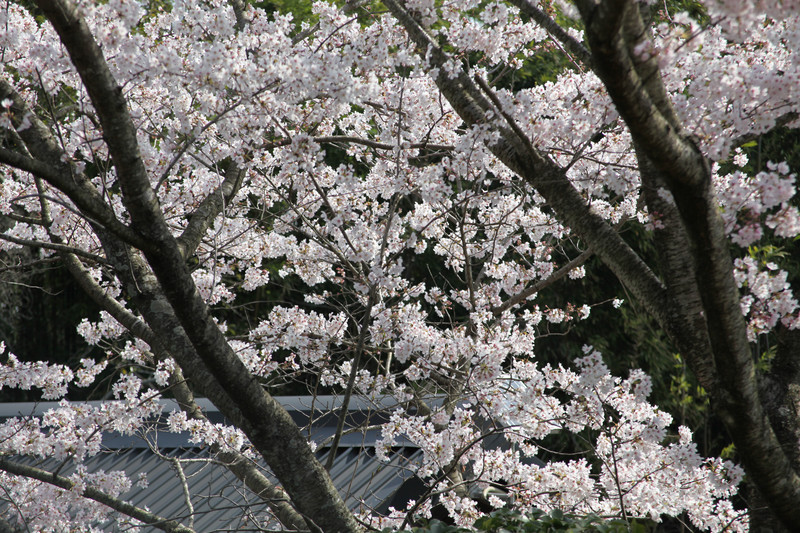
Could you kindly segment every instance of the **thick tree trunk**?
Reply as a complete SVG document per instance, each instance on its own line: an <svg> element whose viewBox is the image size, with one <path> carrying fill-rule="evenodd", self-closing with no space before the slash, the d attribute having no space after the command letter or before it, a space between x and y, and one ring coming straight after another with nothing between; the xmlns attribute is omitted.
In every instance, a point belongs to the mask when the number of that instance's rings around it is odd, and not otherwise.
<svg viewBox="0 0 800 533"><path fill-rule="evenodd" d="M640 60L634 52L648 38L636 4L627 0L608 0L598 4L588 1L578 2L592 54L593 66L630 130L637 148L646 188L648 167L662 179L663 191L669 191L679 216L665 221L671 226L665 230L683 234L687 249L683 251L659 246L667 268L668 294L678 308L686 304L692 309L700 296L702 319L687 323L687 328L678 329L662 324L683 353L695 355L686 358L711 394L715 409L727 427L751 481L785 525L793 527L800 523L800 478L794 468L796 451L787 456L770 422L776 418L764 409L758 389L758 380L748 341L726 235L711 182L710 165L692 140L686 137L668 100L654 58ZM674 291L682 276L688 278L696 287L687 291ZM708 338L708 345L698 353L697 339ZM771 411L787 408L785 404L769 406ZM655 212L657 207L652 193L650 211Z"/></svg>
<svg viewBox="0 0 800 533"><path fill-rule="evenodd" d="M492 98L491 89L460 70L451 78L444 66L449 58L420 21L398 0L385 0L385 4L405 28L425 59L441 70L436 84L467 125L493 123L501 133L501 140L488 145L494 154L538 191L558 215L615 274L626 287L658 321L686 357L699 380L710 391L716 409L734 440L749 476L770 503L772 509L786 525L800 524L800 479L793 467L793 461L784 453L759 396L755 368L752 361L726 238L711 185L709 164L692 140L684 137L679 119L668 100L655 59L636 60L632 50L648 37L636 3L628 0L578 1L591 51L591 66L603 82L616 107L629 128L637 148L645 188L657 186L671 193L673 202L658 207L669 209L668 228L659 248L666 286L604 220L594 214L566 177L566 172L538 151ZM657 190L646 191L652 212L662 202ZM505 118L506 127L490 116Z"/></svg>
<svg viewBox="0 0 800 533"><path fill-rule="evenodd" d="M664 229L656 236L662 281L603 218L592 212L563 169L536 148L503 109L490 87L480 78L471 78L463 68L450 78L450 56L399 0L383 1L407 31L419 54L440 71L435 83L467 125L489 124L501 135L489 145L494 155L537 190L558 216L605 263L673 339L713 399L715 407L735 442L751 481L776 516L789 528L800 523L800 484L797 439L800 434L796 406L800 371L794 357L800 343L795 335L785 335L772 372L759 382L750 352L730 255L712 186L709 165L694 141L686 136L666 94L655 59L643 59L633 52L649 39L636 2L629 0L577 0L591 50L590 62L631 132L639 160L645 198L651 211L664 213ZM75 5L68 0L38 0L38 4L58 32L96 109L132 224L122 224L91 182L62 159L63 152L40 121L19 133L33 157L3 149L4 160L43 179L63 191L94 224L110 262L157 343L177 360L189 380L207 395L233 423L241 427L278 476L311 529L334 532L361 530L289 416L265 391L237 357L211 317L186 267L186 258L207 229L224 196L233 195L241 176L231 167L217 197L211 197L195 212L184 235L175 240L166 224L139 153L135 130L123 95ZM25 106L1 80L0 99L10 98L15 112Z"/></svg>
<svg viewBox="0 0 800 533"><path fill-rule="evenodd" d="M174 357L191 381L210 397L226 417L241 428L265 459L285 488L310 529L336 533L361 530L290 416L261 386L234 353L211 317L193 282L182 252L195 241L194 233L202 233L203 221L190 224L199 230L188 235L180 245L171 234L165 222L139 153L136 134L122 91L111 74L100 50L74 4L68 1L44 0L37 3L59 35L73 62L96 109L123 193L123 200L132 220L132 227L120 223L91 182L64 161L59 146L53 141L44 125L37 121L21 134L35 160L17 156L20 165L60 189L92 220L118 276L126 285L131 299L163 347ZM4 82L0 92L13 98L13 105L22 109L24 105ZM129 244L144 252L146 264L139 257Z"/></svg>

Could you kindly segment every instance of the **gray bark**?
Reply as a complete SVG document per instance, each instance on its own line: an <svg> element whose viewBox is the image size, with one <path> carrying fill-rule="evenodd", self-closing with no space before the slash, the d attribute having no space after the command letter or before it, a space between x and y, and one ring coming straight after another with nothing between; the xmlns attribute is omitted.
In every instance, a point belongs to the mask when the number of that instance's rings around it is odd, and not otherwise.
<svg viewBox="0 0 800 533"><path fill-rule="evenodd" d="M666 226L656 239L663 280L659 280L650 269L607 223L594 214L566 178L566 172L536 150L507 116L508 127L499 126L503 140L489 147L495 155L536 189L558 215L614 273L675 342L702 383L711 393L715 409L731 434L749 476L774 511L788 527L800 523L800 480L794 467L797 452L785 452L773 428L758 391L758 382L746 336L746 325L740 309L738 289L732 274L732 262L711 183L710 165L691 138L683 134L680 122L670 103L654 59L636 62L632 49L648 37L636 3L626 0L609 0L598 3L584 0L577 2L586 27L592 67L603 82L616 107L632 133L642 173L644 193L651 211L664 212ZM442 73L436 81L440 90L467 124L487 123L486 112L493 106L463 70L453 80ZM406 29L420 53L436 66L441 67L448 57L417 19L398 0L385 0L385 4ZM790 436L797 432L796 419L785 415L780 420L789 426L780 432ZM670 192L676 203L667 206L656 190L661 187ZM781 400L768 411L789 409L788 402Z"/></svg>
<svg viewBox="0 0 800 533"><path fill-rule="evenodd" d="M232 167L220 191L202 204L191 219L187 230L178 242L169 231L140 156L135 127L129 115L125 99L88 28L71 1L43 0L37 3L55 29L78 72L96 110L122 191L123 201L132 221L129 227L118 220L89 181L61 158L61 151L41 122L37 121L22 136L28 151L35 159L5 150L0 155L0 160L33 173L65 193L93 223L117 276L122 280L130 298L154 336L150 341L174 357L192 383L212 400L226 417L242 429L282 483L309 529L333 532L357 531L361 529L335 489L327 473L317 460L300 431L286 411L267 394L234 353L212 319L194 284L183 255L193 249L221 206L223 197L231 195L241 182L241 172ZM1 97L16 97L11 87L4 83L0 88ZM21 111L24 104L17 98L14 103ZM142 324L133 324L142 332Z"/></svg>
<svg viewBox="0 0 800 533"><path fill-rule="evenodd" d="M796 406L800 369L795 359L800 342L795 334L784 334L772 372L759 380L753 365L730 256L711 181L709 163L685 132L669 101L655 59L641 60L631 51L649 37L636 3L631 0L577 1L585 26L590 58L580 43L568 42L570 49L598 74L633 137L642 177L644 199L651 211L662 213L664 228L656 233L660 278L605 220L593 212L567 178L566 171L537 149L497 104L490 87L461 70L455 78L448 78L444 64L451 58L400 0L383 1L406 30L418 51L440 70L437 86L467 125L490 123L487 112L505 120L491 122L502 137L489 147L496 156L540 193L557 215L609 267L631 293L672 338L711 397L742 458L749 477L772 510L789 529L800 522L800 484L797 439L800 434ZM241 428L273 469L310 529L334 532L361 530L289 416L264 390L236 356L215 324L193 283L185 262L214 218L241 184L241 171L229 164L222 187L199 206L179 240L170 235L142 162L124 96L107 67L100 50L69 0L38 0L39 6L57 30L97 111L132 223L121 223L89 181L61 158L62 152L40 121L19 134L31 156L0 148L0 160L42 178L68 196L95 227L109 261L143 320L129 326L155 348L172 354L194 386L216 404L229 420ZM23 105L10 86L0 80L0 98L12 98L15 114L23 116ZM548 23L521 0L513 2ZM675 203L665 200L659 189L668 190Z"/></svg>
<svg viewBox="0 0 800 533"><path fill-rule="evenodd" d="M733 264L711 181L710 165L691 138L686 136L669 102L654 59L637 61L633 49L647 36L636 3L624 0L595 3L585 1L579 2L595 69L630 131L639 150L640 166L659 176L674 199L678 215L669 220L667 229L683 242L677 248L674 239L660 245L659 250L664 261L671 309L701 310L702 315L681 328L663 324L711 395L715 410L726 426L739 452L750 479L781 521L788 526L800 524L800 478L794 468L796 452L787 453L777 436L758 391L758 380L746 335L746 326L739 302L739 292L732 274ZM788 405L771 405L770 411L779 412ZM791 422L790 433L796 432L796 419Z"/></svg>

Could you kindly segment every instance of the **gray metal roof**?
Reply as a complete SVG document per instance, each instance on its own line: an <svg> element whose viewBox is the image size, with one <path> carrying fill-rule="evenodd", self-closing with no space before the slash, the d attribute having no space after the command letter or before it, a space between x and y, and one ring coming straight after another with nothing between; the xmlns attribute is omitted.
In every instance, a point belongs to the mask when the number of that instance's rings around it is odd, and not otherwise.
<svg viewBox="0 0 800 533"><path fill-rule="evenodd" d="M122 497L136 506L144 507L165 518L177 519L199 532L224 531L245 531L278 528L265 504L248 490L233 474L215 462L207 450L199 448L189 442L188 436L157 432L149 435L147 439L108 433L103 436L103 452L84 461L87 471L125 471L135 484L140 472L146 473L149 485L146 490L135 486ZM330 472L334 483L351 509L385 512L400 486L414 476L411 467L421 459L421 451L406 441L393 449L388 462L381 462L375 456L376 430L357 432L343 436ZM311 398L296 397L282 400L287 409L301 426L311 420L307 430L315 442L323 442L334 432L336 416L311 414ZM42 404L0 404L0 419L23 414L41 414L52 405ZM376 406L355 405L348 409L348 417L355 423L372 422L386 413L381 409L373 410ZM52 471L59 466L59 462L19 456L15 461ZM314 400L321 413L329 413L338 404L332 396ZM188 503L176 464L181 466L189 488L191 507ZM209 403L202 403L210 419L220 421L219 413ZM330 449L322 448L317 453L324 463ZM69 476L74 468L68 465L59 471L60 475ZM274 477L264 465L259 464L265 475L273 481ZM164 413L172 410L171 402L165 402ZM0 496L0 515L4 505Z"/></svg>

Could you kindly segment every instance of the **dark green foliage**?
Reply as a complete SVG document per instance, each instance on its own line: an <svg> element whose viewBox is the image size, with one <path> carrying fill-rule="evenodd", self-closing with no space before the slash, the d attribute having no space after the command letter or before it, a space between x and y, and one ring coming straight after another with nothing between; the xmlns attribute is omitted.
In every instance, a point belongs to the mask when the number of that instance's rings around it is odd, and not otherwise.
<svg viewBox="0 0 800 533"><path fill-rule="evenodd" d="M542 47L533 55L524 60L521 68L514 70L509 70L495 82L495 87L513 90L518 90L555 81L562 72L574 66L569 57L560 49L549 43ZM501 70L497 66L495 70Z"/></svg>
<svg viewBox="0 0 800 533"><path fill-rule="evenodd" d="M75 329L83 317L96 319L99 309L80 289L65 270L57 267L51 261L37 261L25 252L14 254L3 254L0 258L0 264L22 265L20 269L9 269L0 273L0 340L6 343L6 353L0 353L0 363L6 363L10 352L23 362L42 361L79 367L81 358L93 357L97 360L102 359L102 350L88 345ZM25 390L3 387L0 391L0 401L37 401L42 398L39 389ZM101 391L74 388L70 390L70 398L76 400L88 399L91 395ZM33 266L23 268L26 263Z"/></svg>
<svg viewBox="0 0 800 533"><path fill-rule="evenodd" d="M285 14L290 12L293 16L294 22L299 25L303 22L308 22L313 25L316 21L316 17L312 12L312 2L308 1L288 0L258 0L250 3L254 6L264 10L268 13Z"/></svg>
<svg viewBox="0 0 800 533"><path fill-rule="evenodd" d="M656 20L670 20L671 17L679 13L684 12L688 13L691 18L703 25L707 24L710 20L706 8L703 3L697 0L669 0L663 3L657 3L650 6Z"/></svg>

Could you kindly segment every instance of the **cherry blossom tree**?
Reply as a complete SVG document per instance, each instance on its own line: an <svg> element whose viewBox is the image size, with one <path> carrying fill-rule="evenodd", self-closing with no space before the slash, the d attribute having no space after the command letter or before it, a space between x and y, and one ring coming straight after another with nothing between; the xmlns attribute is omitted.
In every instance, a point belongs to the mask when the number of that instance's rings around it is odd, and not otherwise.
<svg viewBox="0 0 800 533"><path fill-rule="evenodd" d="M80 464L100 450L101 431L142 432L159 410L158 398L169 394L182 408L169 417L170 431L189 431L270 506L284 529L338 532L410 525L441 504L457 523L468 525L482 513L476 493L491 507L538 508L622 518L684 516L698 529L745 531L748 517L730 501L745 473L783 525L800 524L800 428L796 417L798 374L798 304L780 260L759 262L747 249L764 238L774 243L800 235L794 173L780 160L752 173L742 146L775 128L796 126L800 84L797 4L708 0L706 23L630 0L555 2L394 0L313 4L314 20L301 22L236 1L169 2L40 0L5 4L0 14L0 212L8 223L1 237L3 250L33 249L34 257L57 259L103 311L78 326L87 342L108 348L107 357L71 365L21 361L5 350L0 387L41 390L43 399L63 400L41 419L18 417L0 426L0 484L15 503L16 519L41 532L88 528L113 518L173 531L192 531L190 526L131 505L124 497L132 481L118 472L87 472ZM618 307L620 302L577 301L556 309L537 303L538 293L584 275L592 255L613 272L632 299L666 332L705 389L738 451L743 467L699 454L689 431L647 400L651 381L641 370L615 378L591 345L572 363L557 367L537 364L535 341L542 331L588 320L597 305ZM343 395L344 412L352 397L394 399L377 453L382 456L402 435L425 451L415 473L429 485L424 495L386 516L346 508L309 441L269 392L293 380ZM275 301L235 325L228 309L249 302L254 291L291 280L304 294L290 305ZM533 57L555 51L570 61L555 81L524 87L510 81ZM118 368L110 400L97 407L67 400L68 387L87 387L112 366ZM545 438L564 432L580 438L583 454L543 463L534 461ZM14 462L21 455L56 458L79 465L70 477ZM630 225L643 226L659 254L649 262L619 234ZM752 343L767 334L780 335L771 368L756 370ZM233 425L211 425L193 399L208 397ZM263 458L280 483L274 486L256 465ZM349 427L342 413L332 450ZM43 501L61 502L44 513Z"/></svg>

